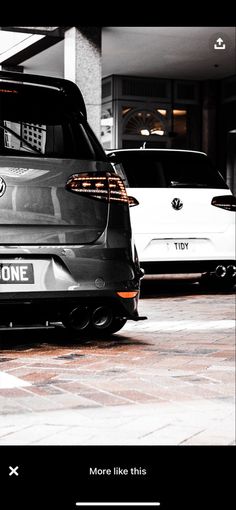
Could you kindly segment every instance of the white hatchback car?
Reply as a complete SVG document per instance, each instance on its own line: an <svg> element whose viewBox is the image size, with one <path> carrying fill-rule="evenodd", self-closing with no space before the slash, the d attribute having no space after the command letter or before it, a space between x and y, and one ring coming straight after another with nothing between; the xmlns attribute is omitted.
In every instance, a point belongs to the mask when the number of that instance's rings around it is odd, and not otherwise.
<svg viewBox="0 0 236 510"><path fill-rule="evenodd" d="M206 283L218 287L230 288L236 283L235 224L236 198L232 194L221 174L213 166L205 153L193 151L170 149L118 149L111 151L107 151L108 157L115 166L117 173L122 176L128 189L128 193L135 196L139 202L139 207L131 208L131 219L134 237L141 265L146 274L166 275L181 274L192 274Z"/></svg>

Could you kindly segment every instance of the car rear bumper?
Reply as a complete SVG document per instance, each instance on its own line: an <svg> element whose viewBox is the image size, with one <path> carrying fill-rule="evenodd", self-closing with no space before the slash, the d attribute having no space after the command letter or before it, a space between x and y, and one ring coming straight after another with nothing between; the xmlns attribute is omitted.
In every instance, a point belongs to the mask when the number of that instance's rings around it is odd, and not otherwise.
<svg viewBox="0 0 236 510"><path fill-rule="evenodd" d="M96 291L93 293L85 291L71 293L67 292L43 292L13 294L10 296L6 294L1 294L1 310L0 325L25 325L50 322L59 322L64 320L70 313L73 310L80 307L86 308L91 316L95 309L102 306L110 309L114 317L137 321L144 319L138 315L138 303L139 293L133 298L123 299L118 296L115 291Z"/></svg>
<svg viewBox="0 0 236 510"><path fill-rule="evenodd" d="M141 266L144 270L146 275L151 274L155 275L159 275L166 274L164 275L182 274L193 274L214 273L217 267L222 265L227 268L228 266L235 265L236 261L233 259L217 259L215 260L192 260L185 261L149 261L141 262Z"/></svg>
<svg viewBox="0 0 236 510"><path fill-rule="evenodd" d="M137 261L132 258L132 254L128 248L107 248L94 246L88 247L79 246L75 247L62 246L58 247L36 247L32 249L28 247L7 248L4 254L0 256L0 303L1 309L0 324L34 324L38 322L62 321L71 311L80 306L85 307L91 315L97 306L105 306L112 310L113 316L126 319L139 320L138 305L141 272ZM27 273L25 268L30 266L33 277L29 282L16 280L17 268L24 268L24 277ZM117 292L135 292L135 297L120 297ZM10 271L13 265L14 271ZM16 281L12 281L13 276Z"/></svg>

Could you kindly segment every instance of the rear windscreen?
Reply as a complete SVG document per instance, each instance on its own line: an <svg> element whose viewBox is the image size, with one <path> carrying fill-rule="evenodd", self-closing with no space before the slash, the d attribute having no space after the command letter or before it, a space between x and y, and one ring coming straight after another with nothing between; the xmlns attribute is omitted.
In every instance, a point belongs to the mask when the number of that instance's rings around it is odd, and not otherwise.
<svg viewBox="0 0 236 510"><path fill-rule="evenodd" d="M40 156L62 158L95 159L104 159L103 153L95 141L92 134L79 114L74 112L71 102L64 92L53 88L26 84L0 82L0 155Z"/></svg>
<svg viewBox="0 0 236 510"><path fill-rule="evenodd" d="M213 167L209 159L204 155L197 153L186 152L158 151L149 151L141 150L130 152L120 152L111 154L110 158L112 162L116 163L116 170L125 180L127 186L133 188L146 188L179 187L202 188L210 188L229 189L220 173Z"/></svg>

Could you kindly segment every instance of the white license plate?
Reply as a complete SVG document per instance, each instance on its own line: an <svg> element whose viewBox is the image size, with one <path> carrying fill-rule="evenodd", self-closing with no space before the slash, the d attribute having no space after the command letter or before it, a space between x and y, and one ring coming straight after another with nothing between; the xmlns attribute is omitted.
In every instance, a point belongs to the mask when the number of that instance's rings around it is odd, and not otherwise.
<svg viewBox="0 0 236 510"><path fill-rule="evenodd" d="M172 249L178 251L188 251L190 248L190 242L180 241L176 241L172 242ZM167 245L169 244L168 242Z"/></svg>
<svg viewBox="0 0 236 510"><path fill-rule="evenodd" d="M168 239L164 240L158 240L151 243L152 248L157 249L166 253L167 255L170 254L174 255L176 253L180 253L184 252L187 253L192 251L196 249L196 244L191 240L185 239L187 240L181 239Z"/></svg>
<svg viewBox="0 0 236 510"><path fill-rule="evenodd" d="M34 284L34 278L33 263L8 263L0 262L0 284Z"/></svg>
<svg viewBox="0 0 236 510"><path fill-rule="evenodd" d="M153 259L157 259L161 257L184 257L189 255L194 256L199 256L206 253L210 254L212 250L212 246L208 239L180 238L170 239L153 239L147 246L144 250L142 255L148 258Z"/></svg>

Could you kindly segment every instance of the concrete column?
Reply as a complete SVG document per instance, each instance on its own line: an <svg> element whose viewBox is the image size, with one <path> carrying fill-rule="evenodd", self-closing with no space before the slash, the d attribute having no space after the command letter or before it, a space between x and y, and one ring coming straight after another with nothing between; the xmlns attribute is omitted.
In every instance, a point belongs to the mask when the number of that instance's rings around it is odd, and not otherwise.
<svg viewBox="0 0 236 510"><path fill-rule="evenodd" d="M79 87L83 95L87 109L88 121L98 138L100 139L101 125L101 27L72 27L65 32L64 51L64 77L76 83Z"/></svg>
<svg viewBox="0 0 236 510"><path fill-rule="evenodd" d="M203 101L202 124L202 148L204 152L206 152L211 159L213 163L216 163L217 153L217 89L217 82L213 81L207 81L203 83Z"/></svg>

